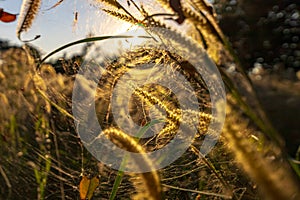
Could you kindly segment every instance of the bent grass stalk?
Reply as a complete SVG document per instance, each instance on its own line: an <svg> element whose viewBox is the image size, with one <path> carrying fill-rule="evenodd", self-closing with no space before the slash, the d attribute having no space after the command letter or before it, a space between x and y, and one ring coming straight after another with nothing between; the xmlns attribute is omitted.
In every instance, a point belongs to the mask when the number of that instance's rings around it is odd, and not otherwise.
<svg viewBox="0 0 300 200"><path fill-rule="evenodd" d="M112 200L114 200L116 196L117 192L118 189L121 183L123 175L124 175L124 169L126 165L128 157L126 154L122 161L120 168L119 167L118 173L113 186L111 194L109 199ZM138 133L137 134L137 139L138 137L139 138L145 134L145 133L151 126L161 122L160 120L154 120L148 123L140 129ZM138 143L138 139L136 140Z"/></svg>
<svg viewBox="0 0 300 200"><path fill-rule="evenodd" d="M143 194L139 193L133 198L137 199L137 198L142 196L144 198L152 200L157 200L162 199L161 195L161 191L160 180L158 175L155 170L155 169L152 165L152 161L148 158L142 146L138 144L136 140L119 130L115 128L108 128L101 132L101 133L105 135L113 142L117 143L122 146L125 150L132 152L139 153L142 157L143 159L136 160L135 164L140 168L144 168L145 167L151 170L150 172L142 173L137 174L141 177L142 183L144 188L137 188L139 189L143 189L146 191ZM116 189L116 185L114 188Z"/></svg>

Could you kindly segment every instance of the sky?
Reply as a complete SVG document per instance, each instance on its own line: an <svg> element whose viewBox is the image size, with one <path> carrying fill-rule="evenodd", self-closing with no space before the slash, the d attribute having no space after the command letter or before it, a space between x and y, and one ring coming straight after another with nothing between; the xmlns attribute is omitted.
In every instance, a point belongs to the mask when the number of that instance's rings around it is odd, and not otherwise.
<svg viewBox="0 0 300 200"><path fill-rule="evenodd" d="M32 39L37 35L41 35L40 38L30 43L32 45L40 50L43 55L45 55L63 45L84 38L91 33L96 36L124 34L129 28L134 29L134 26L109 16L100 9L106 7L97 0L65 0L58 6L52 9L48 10L47 9L56 4L59 0L42 0L42 4L37 16L31 28L26 33L22 33L21 37L24 40ZM22 45L22 43L18 40L16 35L17 21L10 23L4 23L0 21L0 40L7 40L12 44L17 44ZM9 13L16 14L20 11L22 0L0 0L0 8ZM138 5L142 4L149 13L166 13L163 9L156 5L154 0L134 0ZM128 7L127 0L118 0L122 5L137 17L138 13L136 9L132 5ZM75 47L71 47L57 55L58 57L64 53L71 54L81 51L80 45ZM78 12L78 22L74 24L75 12ZM179 30L185 30L182 25ZM172 24L177 24L174 22L169 22Z"/></svg>
<svg viewBox="0 0 300 200"><path fill-rule="evenodd" d="M38 35L42 37L31 43L45 54L63 45L76 40L85 38L88 34L92 33L98 36L101 35L113 35L125 32L129 25L124 25L124 22L120 22L120 21L107 16L103 11L99 11L102 5L93 0L65 0L58 6L50 10L46 10L59 1L57 0L43 0L40 10L31 28L25 33L21 35L23 40L31 39ZM7 40L12 44L23 44L17 38L16 33L17 21L10 23L4 23L0 21L0 40ZM0 8L3 8L7 12L14 14L19 13L22 4L22 0L0 0ZM74 25L75 12L78 12L78 22ZM77 50L80 48L72 48L67 51Z"/></svg>

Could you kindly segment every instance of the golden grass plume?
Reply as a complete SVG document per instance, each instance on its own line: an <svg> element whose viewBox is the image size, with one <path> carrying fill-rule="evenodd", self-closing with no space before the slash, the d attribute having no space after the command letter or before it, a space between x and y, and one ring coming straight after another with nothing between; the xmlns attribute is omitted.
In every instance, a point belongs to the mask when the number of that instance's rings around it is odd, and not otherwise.
<svg viewBox="0 0 300 200"><path fill-rule="evenodd" d="M18 20L17 32L17 36L21 41L20 36L21 38L21 33L28 30L31 27L34 20L37 14L41 4L41 0L24 0L21 7L20 16Z"/></svg>

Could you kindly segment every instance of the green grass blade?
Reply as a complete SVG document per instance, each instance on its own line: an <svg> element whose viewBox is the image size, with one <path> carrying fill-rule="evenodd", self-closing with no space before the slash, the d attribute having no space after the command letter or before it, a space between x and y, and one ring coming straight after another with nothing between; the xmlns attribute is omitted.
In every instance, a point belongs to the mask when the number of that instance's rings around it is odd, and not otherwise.
<svg viewBox="0 0 300 200"><path fill-rule="evenodd" d="M116 196L117 192L118 189L122 181L123 175L124 177L124 172L123 170L126 164L126 162L128 155L125 155L125 157L123 159L117 175L116 179L115 179L111 194L109 200L114 200Z"/></svg>
<svg viewBox="0 0 300 200"><path fill-rule="evenodd" d="M39 64L38 63L37 70L40 67L43 62L50 57L55 54L69 47L80 44L85 43L99 41L109 39L116 39L127 38L131 38L134 36L124 36L120 35L118 36L106 36L92 37L79 40L69 43L58 48L51 52L43 58Z"/></svg>

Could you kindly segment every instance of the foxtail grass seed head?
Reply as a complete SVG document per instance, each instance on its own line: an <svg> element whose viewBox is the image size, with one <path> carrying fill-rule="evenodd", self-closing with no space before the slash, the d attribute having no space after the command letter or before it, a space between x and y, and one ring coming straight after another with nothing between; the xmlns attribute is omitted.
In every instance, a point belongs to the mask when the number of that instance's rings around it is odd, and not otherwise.
<svg viewBox="0 0 300 200"><path fill-rule="evenodd" d="M147 151L146 154L153 164L154 169L160 169L172 163L185 152L199 132L205 137L200 153L207 154L216 143L221 129L223 120L221 116L224 110L216 107L217 102L225 100L225 93L223 84L217 68L198 44L177 32L167 28L159 23L153 25L145 23L145 26L137 26L134 31L127 31L124 35L133 35L133 38L120 39L116 42L117 46L110 45L110 51L116 49L114 57L120 57L120 62L107 63L104 67L94 63L97 57L89 56L93 61L86 60L77 75L73 90L72 107L74 116L80 122L76 122L78 134L86 148L100 161L105 163L115 169L119 169L121 163L120 158L130 153L128 164L123 171L141 173L148 172L152 170L147 164L142 168L132 166L136 159L143 159L137 152L127 152L120 143L114 144L108 141L101 132L106 130L109 124L132 137L143 140L149 137L153 138L152 143L159 140L156 151ZM106 97L97 96L107 108L101 114L101 126L98 121L95 108L95 97L97 88L105 92L108 88L108 93ZM138 115L134 116L132 110L128 105L135 106L134 101L140 101L140 105L144 103L148 106L140 106L146 116L141 122L137 123ZM206 113L199 110L203 105L199 103L200 93L202 86L208 93L209 105ZM90 80L102 80L102 77L111 77L110 81L105 88L98 87L98 83ZM84 89L83 84L89 80L89 90ZM127 54L134 55L131 59L123 56ZM144 133L144 126L151 125ZM133 102L132 96L137 97ZM109 43L103 42L104 46ZM79 94L87 94L83 96Z"/></svg>
<svg viewBox="0 0 300 200"><path fill-rule="evenodd" d="M41 4L41 0L23 0L23 2L21 8L20 15L18 21L17 31L17 36L21 41L21 33L26 31L31 28L33 22L39 10Z"/></svg>

